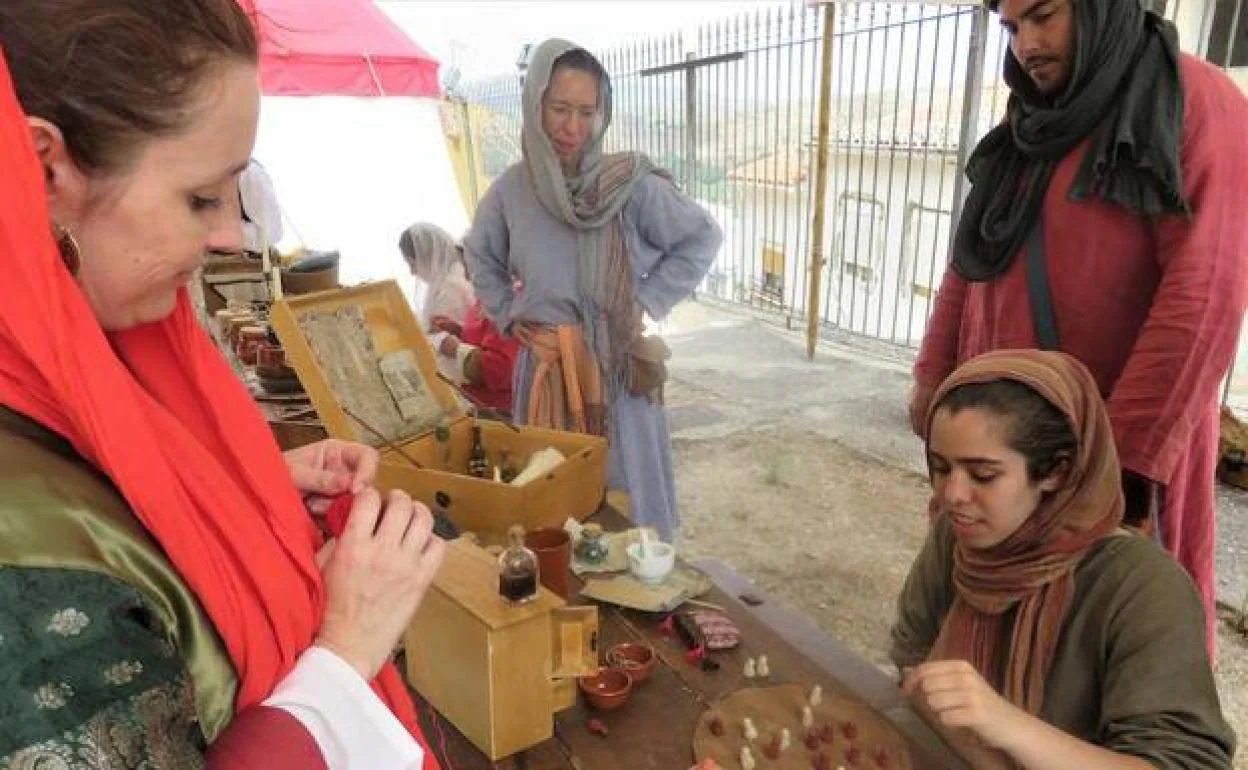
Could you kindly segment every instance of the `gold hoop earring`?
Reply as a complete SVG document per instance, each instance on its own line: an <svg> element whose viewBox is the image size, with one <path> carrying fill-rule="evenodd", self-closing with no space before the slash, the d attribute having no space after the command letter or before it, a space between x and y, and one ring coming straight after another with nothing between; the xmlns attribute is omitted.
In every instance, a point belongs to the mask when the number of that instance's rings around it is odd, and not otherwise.
<svg viewBox="0 0 1248 770"><path fill-rule="evenodd" d="M70 230L59 225L53 225L53 231L60 254L67 269L72 275L76 275L80 267L81 259L81 252L78 243Z"/></svg>

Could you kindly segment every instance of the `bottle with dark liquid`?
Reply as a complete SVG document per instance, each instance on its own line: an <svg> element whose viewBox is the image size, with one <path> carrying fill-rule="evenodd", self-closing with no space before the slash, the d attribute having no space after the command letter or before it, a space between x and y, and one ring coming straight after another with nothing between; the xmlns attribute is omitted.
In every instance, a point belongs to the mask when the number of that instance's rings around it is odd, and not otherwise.
<svg viewBox="0 0 1248 770"><path fill-rule="evenodd" d="M508 530L508 546L499 557L499 591L504 600L514 605L525 604L536 598L539 579L539 567L536 554L524 545L524 528L516 524Z"/></svg>
<svg viewBox="0 0 1248 770"><path fill-rule="evenodd" d="M473 443L468 462L468 472L470 476L482 479L491 479L491 469L481 438L481 428L473 425Z"/></svg>

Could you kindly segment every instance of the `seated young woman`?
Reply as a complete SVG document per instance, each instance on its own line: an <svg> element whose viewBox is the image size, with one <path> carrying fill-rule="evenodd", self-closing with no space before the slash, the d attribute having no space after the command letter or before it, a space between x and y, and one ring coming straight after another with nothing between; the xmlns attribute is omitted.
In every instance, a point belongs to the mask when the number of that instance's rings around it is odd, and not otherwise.
<svg viewBox="0 0 1248 770"><path fill-rule="evenodd" d="M969 360L940 386L928 416L927 454L937 519L899 597L891 656L916 707L974 767L1022 767L1030 770L1123 768L1230 769L1236 738L1223 717L1204 640L1202 603L1187 575L1155 543L1121 528L1123 505L1120 470L1108 416L1093 378L1080 362L1059 352L1000 351Z"/></svg>

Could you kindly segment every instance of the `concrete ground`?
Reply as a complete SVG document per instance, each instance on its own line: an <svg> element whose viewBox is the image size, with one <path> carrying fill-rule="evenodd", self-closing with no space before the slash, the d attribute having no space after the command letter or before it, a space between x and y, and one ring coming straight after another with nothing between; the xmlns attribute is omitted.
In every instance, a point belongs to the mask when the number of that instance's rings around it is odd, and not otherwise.
<svg viewBox="0 0 1248 770"><path fill-rule="evenodd" d="M822 345L813 362L805 359L804 336L740 309L702 303L685 303L662 327L674 354L667 394L672 420L678 488L685 525L683 546L690 556L714 555L813 617L834 636L879 664L886 664L886 641L895 597L924 538L927 494L921 446L909 431L904 409L910 362L895 349L846 338ZM1230 607L1241 607L1248 592L1248 495L1224 488L1219 495L1219 583L1221 599ZM1228 719L1242 736L1248 730L1248 640L1237 626L1241 618L1227 611L1219 638L1218 681ZM1248 756L1235 765L1248 770Z"/></svg>

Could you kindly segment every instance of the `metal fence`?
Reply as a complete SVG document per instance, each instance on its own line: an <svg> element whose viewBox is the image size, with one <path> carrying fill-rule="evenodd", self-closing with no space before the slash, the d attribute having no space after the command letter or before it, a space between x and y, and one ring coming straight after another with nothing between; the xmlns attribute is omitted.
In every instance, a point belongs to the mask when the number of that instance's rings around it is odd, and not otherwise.
<svg viewBox="0 0 1248 770"><path fill-rule="evenodd" d="M708 295L804 318L807 302L822 13L816 7L773 8L702 26L691 40L679 33L600 53L615 85L614 120L607 147L642 150L674 173L687 192L713 212L726 233L724 247L702 290ZM963 120L962 101L973 31L984 33L986 15L977 6L900 3L848 3L840 6L834 39L833 90L834 135L830 165L825 252L830 258L821 290L821 319L834 326L903 345L918 344L945 260ZM519 76L515 73L466 86L468 100L489 110L477 126L485 174L492 178L519 157ZM1005 100L995 88L974 120L977 131L988 127Z"/></svg>
<svg viewBox="0 0 1248 770"><path fill-rule="evenodd" d="M910 349L920 343L947 260L951 232L963 195L962 167L969 149L1003 114L1008 93L999 73L1009 40L978 0L945 4L905 2L843 2L836 7L831 76L832 121L825 200L824 268L818 294L823 325ZM614 81L614 121L607 138L608 149L642 150L675 174L685 190L710 210L725 231L724 247L700 291L710 296L778 313L795 322L806 317L809 289L822 24L822 10L804 4L753 12L702 26L689 36L677 33L598 53ZM517 72L465 85L464 95L474 106L473 128L487 178L492 179L520 157L520 76ZM1199 0L1152 0L1152 7L1172 18L1199 11L1207 28L1215 17L1224 20L1226 46L1209 53L1233 61L1239 32L1233 26L1248 0L1211 0L1208 12ZM1205 49L1220 39L1204 30L1200 39L1184 40L1185 47Z"/></svg>

